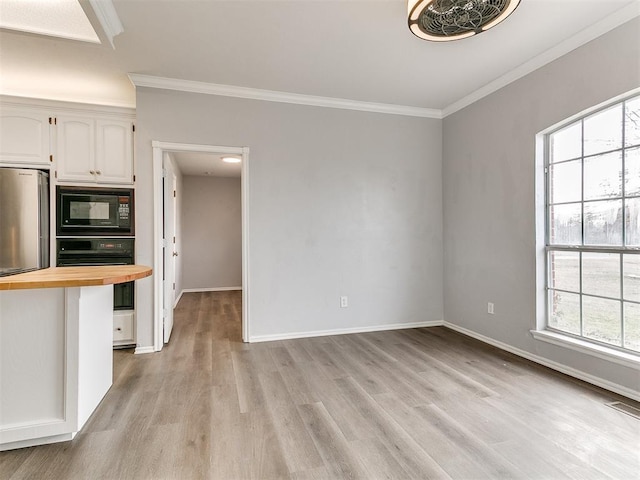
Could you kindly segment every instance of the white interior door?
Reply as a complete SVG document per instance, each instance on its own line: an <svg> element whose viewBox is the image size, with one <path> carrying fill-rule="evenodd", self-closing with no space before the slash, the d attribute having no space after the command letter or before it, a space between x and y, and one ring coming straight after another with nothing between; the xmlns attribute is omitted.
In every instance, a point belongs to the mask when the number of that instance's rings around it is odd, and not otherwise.
<svg viewBox="0 0 640 480"><path fill-rule="evenodd" d="M170 337L173 325L173 310L176 297L176 261L179 254L177 248L177 178L171 166L170 162L166 162L165 167L166 175L164 181L164 274L164 326L163 331L164 343L168 342Z"/></svg>

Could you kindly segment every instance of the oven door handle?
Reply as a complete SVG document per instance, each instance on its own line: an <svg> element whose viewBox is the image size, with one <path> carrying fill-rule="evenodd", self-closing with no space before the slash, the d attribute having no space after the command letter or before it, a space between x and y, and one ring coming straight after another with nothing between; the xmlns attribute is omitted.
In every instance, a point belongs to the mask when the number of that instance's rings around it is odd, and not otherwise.
<svg viewBox="0 0 640 480"><path fill-rule="evenodd" d="M66 263L62 265L60 265L61 267L74 266L110 266L127 265L131 265L131 263L124 262L120 262L98 263L85 263L81 262L83 263Z"/></svg>

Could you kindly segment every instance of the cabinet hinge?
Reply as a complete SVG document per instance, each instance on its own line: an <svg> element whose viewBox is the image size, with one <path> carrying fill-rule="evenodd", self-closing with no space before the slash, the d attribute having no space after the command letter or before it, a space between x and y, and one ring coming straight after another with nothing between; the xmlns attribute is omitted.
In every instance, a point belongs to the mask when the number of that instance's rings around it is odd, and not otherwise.
<svg viewBox="0 0 640 480"><path fill-rule="evenodd" d="M133 180L135 183L136 179L136 177L134 174L133 176Z"/></svg>
<svg viewBox="0 0 640 480"><path fill-rule="evenodd" d="M173 190L173 196L175 199L176 195L176 190Z"/></svg>
<svg viewBox="0 0 640 480"><path fill-rule="evenodd" d="M53 155L50 155L50 162L53 162Z"/></svg>

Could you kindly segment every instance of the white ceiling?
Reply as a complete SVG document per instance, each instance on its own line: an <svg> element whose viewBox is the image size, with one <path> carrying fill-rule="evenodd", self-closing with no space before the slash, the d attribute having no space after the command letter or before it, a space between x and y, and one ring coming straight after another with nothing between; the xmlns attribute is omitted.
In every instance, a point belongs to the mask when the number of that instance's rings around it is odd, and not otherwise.
<svg viewBox="0 0 640 480"><path fill-rule="evenodd" d="M236 155L208 153L186 152L175 152L170 154L177 165L182 174L186 176L205 176L233 178L239 178L241 175L241 163L226 163L222 161L223 157L240 157Z"/></svg>
<svg viewBox="0 0 640 480"><path fill-rule="evenodd" d="M0 93L127 106L135 106L135 91L125 74L132 73L317 96L437 109L442 110L533 61L564 45L569 49L577 46L576 40L588 39L639 13L639 0L523 0L517 10L502 24L476 37L447 43L429 43L412 35L406 26L406 0L229 0L112 0L125 32L114 38L115 51L108 45L95 45L7 31L0 32Z"/></svg>
<svg viewBox="0 0 640 480"><path fill-rule="evenodd" d="M78 0L1 0L0 13L0 27L41 34L97 43L100 41Z"/></svg>

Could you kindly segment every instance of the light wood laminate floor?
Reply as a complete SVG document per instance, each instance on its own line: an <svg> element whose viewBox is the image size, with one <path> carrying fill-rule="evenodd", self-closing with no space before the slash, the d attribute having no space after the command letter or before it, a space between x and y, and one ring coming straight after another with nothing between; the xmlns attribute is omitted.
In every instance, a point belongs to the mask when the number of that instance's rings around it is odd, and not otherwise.
<svg viewBox="0 0 640 480"><path fill-rule="evenodd" d="M185 293L176 311L173 337L161 353L135 356L131 351L115 351L114 385L80 434L70 442L0 453L0 479L427 479L431 478L476 479L638 479L640 470L640 421L605 405L621 399L637 408L638 404L544 368L444 328L428 328L250 344L241 343L241 292Z"/></svg>

